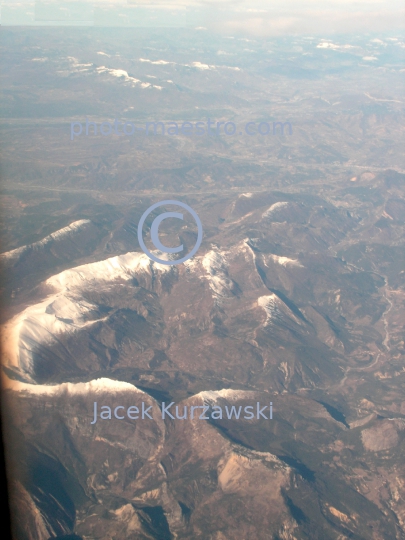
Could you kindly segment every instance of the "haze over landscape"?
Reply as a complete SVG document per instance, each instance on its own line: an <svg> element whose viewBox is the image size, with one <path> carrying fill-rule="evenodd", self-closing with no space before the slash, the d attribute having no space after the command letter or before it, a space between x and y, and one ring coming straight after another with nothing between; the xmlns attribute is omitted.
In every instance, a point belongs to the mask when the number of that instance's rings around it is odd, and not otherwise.
<svg viewBox="0 0 405 540"><path fill-rule="evenodd" d="M2 12L2 73L1 115L2 167L1 295L3 414L14 535L17 540L47 540L51 538L115 539L288 540L400 540L405 538L405 346L404 338L405 296L404 41L399 4L330 2L323 13L319 2L309 2L302 17L293 2L264 5L179 2L170 9L189 10L176 29L152 26L150 11L135 29L131 4L104 7L112 24L61 25L13 26L13 6ZM137 226L146 209L163 200L178 200L190 206L202 220L203 240L195 256L180 265L156 264L141 250ZM85 124L91 122L165 123L233 122L236 134L173 135L137 132L133 135L93 134L71 137L71 123ZM182 410L205 406L208 411L272 405L272 418L161 418L162 403L173 402ZM183 220L163 220L159 234L165 246L183 245L187 254L197 242L197 228L189 215ZM153 407L153 418L93 421L94 402L100 407ZM293 132L247 135L245 125L289 123ZM161 210L153 210L143 227L147 248L153 250L150 228ZM301 30L284 14L290 10L301 22ZM116 29L113 24L120 14L127 22Z"/></svg>

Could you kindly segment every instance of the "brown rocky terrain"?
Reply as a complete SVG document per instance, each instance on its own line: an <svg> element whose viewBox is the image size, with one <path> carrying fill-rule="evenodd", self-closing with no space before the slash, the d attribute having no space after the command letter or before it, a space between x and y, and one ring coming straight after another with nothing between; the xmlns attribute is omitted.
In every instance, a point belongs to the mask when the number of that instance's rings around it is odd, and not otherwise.
<svg viewBox="0 0 405 540"><path fill-rule="evenodd" d="M4 98L2 108L3 159L1 312L5 435L15 540L46 540L50 538L183 540L401 540L405 538L404 471L405 420L403 323L405 314L405 177L401 154L403 132L401 50L398 38L386 39L379 54L368 37L351 37L352 45L339 52L319 47L316 38L258 40L247 47L245 41L180 31L176 37L163 31L113 32L97 29L74 31L7 29L4 39ZM294 134L270 138L161 136L69 138L70 123L87 117L100 123L115 116L135 122L208 119L233 122L291 120ZM196 211L203 223L204 239L196 255L184 264L172 266L153 263L140 249L136 231L142 214L151 204L168 199L184 201ZM165 244L192 249L197 231L189 215L181 227L166 220L159 229ZM100 407L153 407L153 418L99 420L92 425L94 402ZM257 402L273 406L273 419L211 417L214 408L255 407ZM180 410L208 406L210 418L162 419L162 405L173 402ZM153 250L150 238L151 214L144 226L145 243ZM362 59L376 53L374 62Z"/></svg>

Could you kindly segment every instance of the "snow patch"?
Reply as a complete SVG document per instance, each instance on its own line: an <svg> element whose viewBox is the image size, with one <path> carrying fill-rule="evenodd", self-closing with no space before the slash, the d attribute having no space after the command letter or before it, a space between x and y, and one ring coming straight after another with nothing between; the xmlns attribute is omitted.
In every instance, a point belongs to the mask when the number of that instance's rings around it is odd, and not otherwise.
<svg viewBox="0 0 405 540"><path fill-rule="evenodd" d="M291 259L287 257L278 256L273 254L270 255L270 256L272 260L276 263L285 266L283 267L292 266L299 267L303 268L303 264L302 266L297 259Z"/></svg>
<svg viewBox="0 0 405 540"><path fill-rule="evenodd" d="M338 50L355 48L355 46L347 44L343 45L338 45L331 42L320 42L316 47L316 48Z"/></svg>
<svg viewBox="0 0 405 540"><path fill-rule="evenodd" d="M87 227L92 221L86 219L76 221L65 227L52 233L41 240L37 242L0 254L0 260L3 259L7 260L12 259L16 259L29 250L37 251L44 247L48 244L56 240L61 240L67 237L72 237L78 232Z"/></svg>
<svg viewBox="0 0 405 540"><path fill-rule="evenodd" d="M72 269L66 270L48 279L45 283L52 286L61 291L74 291L79 293L83 290L93 287L97 287L100 283L108 283L120 279L128 281L141 272L148 273L152 273L154 268L161 272L170 272L170 266L154 263L146 254L134 252L130 252L126 254L113 257L99 262L86 264Z"/></svg>
<svg viewBox="0 0 405 540"><path fill-rule="evenodd" d="M185 267L187 272L194 271L196 270L200 263L200 257L193 257L192 259L189 259L183 263Z"/></svg>
<svg viewBox="0 0 405 540"><path fill-rule="evenodd" d="M72 269L66 270L46 280L45 284L53 288L54 292L43 301L28 307L4 326L3 337L3 344L4 356L9 365L18 366L29 374L34 375L34 353L40 344L51 344L56 342L59 336L66 333L71 334L76 332L87 326L106 320L106 317L100 317L99 307L83 299L83 293L92 290L99 291L104 287L108 287L115 282L129 281L141 273L152 275L157 272L164 273L172 271L170 266L155 263L144 254L136 253L129 253L94 263L85 264Z"/></svg>
<svg viewBox="0 0 405 540"><path fill-rule="evenodd" d="M189 67L201 70L201 71L221 69L228 69L236 71L240 71L239 67L228 66L222 65L224 66L211 65L203 63L199 61L195 61L188 64L179 64L175 62L162 60L153 61L149 59L139 58L139 62L149 63L155 65L169 65L167 64L175 65L179 65L183 67Z"/></svg>
<svg viewBox="0 0 405 540"><path fill-rule="evenodd" d="M140 63L141 62L144 62L156 65L161 65L176 64L175 62L165 61L163 60L153 61L149 59L139 58Z"/></svg>
<svg viewBox="0 0 405 540"><path fill-rule="evenodd" d="M204 70L215 69L215 66L213 65L204 64L200 62L196 61L198 62L193 62L192 61L191 66L201 70Z"/></svg>
<svg viewBox="0 0 405 540"><path fill-rule="evenodd" d="M147 82L143 82L135 77L130 76L126 70L122 69L108 68L104 66L95 67L95 64L91 63L84 64L80 64L76 58L72 57L67 57L70 64L70 72L86 72L96 74L105 74L109 76L117 78L121 80L125 83L130 83L132 87L139 86L142 88L152 88L161 89L163 88L151 84ZM97 54L105 56L110 57L109 55L100 51ZM58 73L64 73L63 71Z"/></svg>
<svg viewBox="0 0 405 540"><path fill-rule="evenodd" d="M282 312L280 310L278 305L280 301L278 297L274 294L270 295L263 296L258 298L257 303L259 306L263 308L266 314L266 321L265 325L267 325L270 320L274 318L279 318L282 316Z"/></svg>
<svg viewBox="0 0 405 540"><path fill-rule="evenodd" d="M202 398L205 403L213 403L221 398L229 400L237 400L253 398L257 394L253 391L248 391L228 389L222 389L218 391L202 391L195 396Z"/></svg>
<svg viewBox="0 0 405 540"><path fill-rule="evenodd" d="M370 95L369 93L365 92L364 95L365 95L370 99L375 100L373 101L387 102L402 103L402 101L398 100L389 99L377 98Z"/></svg>
<svg viewBox="0 0 405 540"><path fill-rule="evenodd" d="M160 89L162 88L147 82L143 82L140 80L135 78L128 75L128 72L122 69L111 69L104 66L100 67L96 68L96 72L100 74L104 73L111 76L122 79L125 83L130 83L133 88L138 85L144 88L148 88L150 87Z"/></svg>
<svg viewBox="0 0 405 540"><path fill-rule="evenodd" d="M257 303L258 306L263 308L266 314L266 321L263 326L267 326L275 322L283 320L283 321L290 320L301 326L303 321L300 321L286 304L275 294L263 296L258 298Z"/></svg>
<svg viewBox="0 0 405 540"><path fill-rule="evenodd" d="M262 218L266 218L270 217L278 210L288 207L289 203L287 202L279 201L281 202L277 202L272 205L262 214Z"/></svg>
<svg viewBox="0 0 405 540"><path fill-rule="evenodd" d="M206 273L210 288L213 292L215 297L225 297L230 295L233 285L232 281L228 276L228 265L225 253L218 250L212 250L205 255L202 260L202 265Z"/></svg>
<svg viewBox="0 0 405 540"><path fill-rule="evenodd" d="M198 61L196 61L189 64L185 64L185 66L190 67L192 67L201 70L211 70L224 69L228 69L236 71L240 71L240 67L235 67L223 65L221 66L214 65L204 64Z"/></svg>
<svg viewBox="0 0 405 540"><path fill-rule="evenodd" d="M100 378L84 383L64 383L56 385L38 385L16 382L12 388L15 391L40 395L51 395L58 396L63 394L76 395L87 395L91 393L118 392L126 392L130 391L144 394L144 392L133 385L126 382L114 380L107 378Z"/></svg>

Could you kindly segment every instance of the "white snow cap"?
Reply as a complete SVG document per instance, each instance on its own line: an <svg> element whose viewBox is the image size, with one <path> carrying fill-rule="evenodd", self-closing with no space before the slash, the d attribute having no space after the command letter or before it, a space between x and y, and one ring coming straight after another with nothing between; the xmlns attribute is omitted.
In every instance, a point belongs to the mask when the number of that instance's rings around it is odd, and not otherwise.
<svg viewBox="0 0 405 540"><path fill-rule="evenodd" d="M62 272L48 279L45 283L53 288L54 292L44 300L27 308L15 317L5 325L3 335L4 357L9 365L19 366L28 373L34 374L33 353L39 344L55 342L62 333L72 333L106 319L99 316L99 306L83 298L84 293L92 290L97 291L104 287L108 288L115 282L129 281L138 275L171 272L172 266L154 263L144 253L128 253L104 260L79 266Z"/></svg>
<svg viewBox="0 0 405 540"><path fill-rule="evenodd" d="M214 402L221 398L231 400L246 399L253 398L257 392L251 391L238 390L230 389L222 389L214 392L213 390L200 392L195 396L201 397L204 402Z"/></svg>
<svg viewBox="0 0 405 540"><path fill-rule="evenodd" d="M31 394L46 395L60 395L66 393L70 395L86 395L90 393L121 392L127 392L129 391L144 394L144 392L133 385L126 382L114 380L107 378L100 378L84 383L64 383L56 385L37 385L18 382L11 387L15 391L23 392Z"/></svg>

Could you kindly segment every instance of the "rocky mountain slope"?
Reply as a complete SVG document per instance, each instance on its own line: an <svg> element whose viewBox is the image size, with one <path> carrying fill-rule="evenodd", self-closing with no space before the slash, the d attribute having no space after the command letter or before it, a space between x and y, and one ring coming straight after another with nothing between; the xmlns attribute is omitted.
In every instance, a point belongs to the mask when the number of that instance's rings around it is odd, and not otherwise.
<svg viewBox="0 0 405 540"><path fill-rule="evenodd" d="M214 208L219 220L215 231L209 231L197 256L181 266L158 265L138 250L65 269L41 282L33 291L34 301L7 322L3 329L7 403L15 412L9 421L15 447L13 503L27 517L21 525L21 537L42 538L74 532L86 538L263 538L266 533L276 538L402 538L401 469L396 457L403 447L405 422L400 395L391 384L389 397L383 393L384 382L393 375L389 353L395 334L393 317L400 313L400 288L393 292L369 251L363 252L366 262L347 258L355 237L371 236L375 227L366 214L356 218L351 212L318 197L270 193L266 196L249 193L219 201ZM256 406L257 402L273 404L274 419L199 419L162 418L162 405L175 402L181 415L193 406ZM101 406L141 406L142 401L153 409L153 419L99 420L92 426L94 402ZM204 200L197 211L204 217Z"/></svg>

